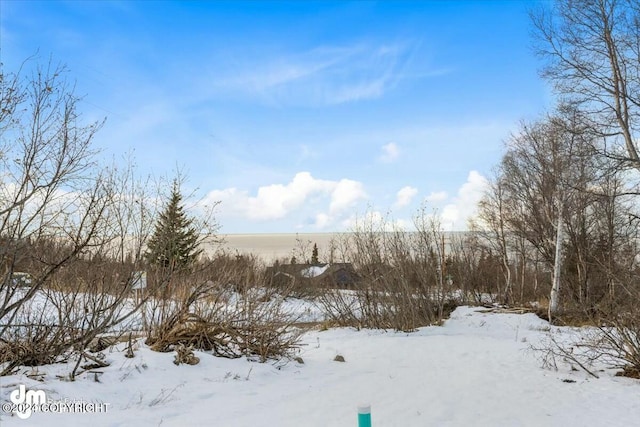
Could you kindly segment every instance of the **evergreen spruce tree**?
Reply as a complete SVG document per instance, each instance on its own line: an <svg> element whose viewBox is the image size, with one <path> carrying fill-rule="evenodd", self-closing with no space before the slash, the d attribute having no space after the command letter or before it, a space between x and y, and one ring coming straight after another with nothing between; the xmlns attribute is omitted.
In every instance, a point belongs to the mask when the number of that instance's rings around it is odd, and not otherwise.
<svg viewBox="0 0 640 427"><path fill-rule="evenodd" d="M320 264L318 256L318 249L317 244L314 243L313 249L312 251L311 264L314 265L318 265Z"/></svg>
<svg viewBox="0 0 640 427"><path fill-rule="evenodd" d="M178 182L174 181L170 199L166 207L160 216L148 245L146 256L148 261L152 264L173 270L187 266L193 262L202 251L198 247L198 235L193 223L193 219L187 217L182 204L182 196L180 192Z"/></svg>

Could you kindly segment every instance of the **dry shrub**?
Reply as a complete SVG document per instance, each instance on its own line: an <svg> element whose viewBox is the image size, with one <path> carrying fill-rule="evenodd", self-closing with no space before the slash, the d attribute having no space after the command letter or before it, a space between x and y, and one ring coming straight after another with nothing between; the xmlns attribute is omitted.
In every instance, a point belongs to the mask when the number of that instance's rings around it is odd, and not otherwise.
<svg viewBox="0 0 640 427"><path fill-rule="evenodd" d="M328 318L337 325L411 331L419 327L441 322L457 304L451 285L445 278L446 263L444 258L443 235L435 217L421 214L414 220L417 231L407 232L389 227L385 221L363 223L351 233L343 236L342 248L347 248L346 255L353 263L360 279L355 288L349 291L331 290L324 293L319 298Z"/></svg>
<svg viewBox="0 0 640 427"><path fill-rule="evenodd" d="M635 377L640 370L640 310L636 309L631 312L620 313L611 319L608 325L598 327L596 332L584 345L593 359L598 359L602 360L610 367L622 369L622 373L629 376Z"/></svg>
<svg viewBox="0 0 640 427"><path fill-rule="evenodd" d="M357 290L353 291L348 291L333 289L328 289L319 296L318 300L322 306L326 317L331 325L342 327L349 326L360 328L364 326L361 320L361 316L360 299Z"/></svg>
<svg viewBox="0 0 640 427"><path fill-rule="evenodd" d="M597 319L593 318L588 326L575 330L575 334L572 339L561 340L550 334L548 342L541 348L535 348L538 352L555 357L560 357L572 364L576 365L591 375L597 377L592 366L598 363L608 368L621 370L616 375L638 378L640 371L640 309L629 309L617 314Z"/></svg>
<svg viewBox="0 0 640 427"><path fill-rule="evenodd" d="M632 367L626 366L625 365L620 372L616 373L616 376L622 376L636 379L640 379L640 369Z"/></svg>
<svg viewBox="0 0 640 427"><path fill-rule="evenodd" d="M0 365L2 368L0 371L0 376L9 375L19 366L36 366L48 364L56 362L59 355L67 349L64 347L60 348L59 342L65 342L60 335L60 328L56 328L51 326L40 325L35 327L25 327L23 331L13 331L9 337L0 339Z"/></svg>
<svg viewBox="0 0 640 427"><path fill-rule="evenodd" d="M179 365L183 363L190 365L195 365L199 363L200 359L194 355L192 346L186 346L182 344L178 344L176 347L176 355L174 360L174 364Z"/></svg>
<svg viewBox="0 0 640 427"><path fill-rule="evenodd" d="M199 314L186 311L179 317L172 317L171 322L155 324L150 331L147 343L155 351L170 351L178 345L187 345L199 350L210 351L217 356L232 358L246 356L250 358L257 357L261 362L290 356L298 347L298 342L302 331L295 327L295 319L288 316L277 307L278 303L267 309L256 308L252 313L237 306L228 310L224 309L207 311L197 310Z"/></svg>
<svg viewBox="0 0 640 427"><path fill-rule="evenodd" d="M130 279L121 280L122 276L109 264L105 265L99 261L76 260L50 276L33 297L24 301L14 312L10 323L2 325L4 333L0 343L0 353L1 375L6 375L18 366L30 366L46 364L68 358L74 354L78 357L98 337L106 333L118 335L124 333L132 328L135 315L140 307L129 298L131 286ZM29 292L25 289L20 292Z"/></svg>
<svg viewBox="0 0 640 427"><path fill-rule="evenodd" d="M261 361L291 356L297 348L301 331L294 326L298 317L283 310L281 296L271 289L257 286L263 278L254 262L238 264L238 260L225 257L226 261L218 259L199 271L197 275L181 278L182 283L199 283L194 286L181 286L174 294L174 298L149 300L145 311L147 334L147 344L157 351L171 351L179 345L190 346L195 349L209 351L218 356L232 358L243 357L256 358Z"/></svg>

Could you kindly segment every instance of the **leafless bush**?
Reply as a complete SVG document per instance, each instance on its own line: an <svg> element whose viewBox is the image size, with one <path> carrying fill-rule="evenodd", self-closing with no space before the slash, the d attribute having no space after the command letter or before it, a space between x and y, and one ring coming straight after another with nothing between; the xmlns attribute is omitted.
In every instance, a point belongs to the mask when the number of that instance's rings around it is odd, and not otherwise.
<svg viewBox="0 0 640 427"><path fill-rule="evenodd" d="M360 328L366 326L362 319L361 301L366 298L360 299L359 294L360 290L358 289L352 291L348 291L336 289L328 289L320 294L318 300L323 308L326 318L330 323L341 327L350 326Z"/></svg>
<svg viewBox="0 0 640 427"><path fill-rule="evenodd" d="M217 356L232 358L243 357L256 358L261 361L291 356L297 347L301 332L295 325L298 317L285 311L282 304L283 297L274 290L249 281L263 278L255 269L255 264L249 263L240 269L237 260L224 257L210 263L209 267L203 269L183 282L198 283L193 286L184 286L170 299L154 299L147 302L147 344L156 351L170 351L178 345L191 346L195 349L210 351Z"/></svg>
<svg viewBox="0 0 640 427"><path fill-rule="evenodd" d="M600 378L595 372L594 362L598 359L582 346L587 338L586 331L578 331L572 335L571 339L565 337L561 338L554 335L552 331L549 331L548 339L539 345L531 346L531 349L538 354L543 367L547 369L558 370L558 360L569 364L572 370L578 370L576 366L595 378Z"/></svg>
<svg viewBox="0 0 640 427"><path fill-rule="evenodd" d="M605 326L599 326L587 332L580 342L571 343L570 346L584 350L572 356L571 360L580 364L581 369L597 360L609 368L620 369L619 375L640 378L640 318L637 313L633 315L627 314L618 316ZM559 351L566 353L567 346L555 343Z"/></svg>
<svg viewBox="0 0 640 427"><path fill-rule="evenodd" d="M130 273L134 265L124 266L113 262L94 260L90 261L75 259L50 276L33 298L23 302L15 312L14 321L3 326L5 333L0 340L0 346L19 349L0 359L0 363L8 363L2 373L8 373L17 365L35 365L49 363L60 357L69 357L70 354L81 355L93 340L105 333L117 336L131 330L139 320L136 316L141 303L136 303L131 297L132 277Z"/></svg>
<svg viewBox="0 0 640 427"><path fill-rule="evenodd" d="M329 291L318 297L330 319L337 324L409 331L418 327L440 322L448 313L455 297L447 276L442 232L435 216L428 215L421 211L415 218L416 232L408 232L392 227L385 221L372 220L359 224L353 232L342 237L346 241L341 245L348 248L347 258L353 262L360 279L353 291Z"/></svg>
<svg viewBox="0 0 640 427"><path fill-rule="evenodd" d="M634 308L622 311L617 314L604 316L593 320L586 326L572 330L571 337L565 336L561 338L550 334L548 341L542 347L535 349L542 354L552 355L578 367L596 378L596 366L619 370L618 375L640 378L640 310Z"/></svg>

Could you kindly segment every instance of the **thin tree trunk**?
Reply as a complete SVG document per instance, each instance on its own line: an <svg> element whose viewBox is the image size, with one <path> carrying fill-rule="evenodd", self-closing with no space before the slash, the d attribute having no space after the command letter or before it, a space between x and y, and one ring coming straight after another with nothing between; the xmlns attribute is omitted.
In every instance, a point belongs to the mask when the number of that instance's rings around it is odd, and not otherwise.
<svg viewBox="0 0 640 427"><path fill-rule="evenodd" d="M564 204L562 199L559 204L556 232L556 240L555 255L553 273L553 280L550 297L549 312L548 314L550 323L552 321L552 317L556 315L559 309L559 301L560 285L562 262L562 247L564 239L564 227L563 214Z"/></svg>
<svg viewBox="0 0 640 427"><path fill-rule="evenodd" d="M512 303L510 296L511 296L511 290L512 284L510 267L507 260L507 256L503 255L502 259L504 271L504 276L506 283L505 282L504 298L503 298L506 305L508 305Z"/></svg>

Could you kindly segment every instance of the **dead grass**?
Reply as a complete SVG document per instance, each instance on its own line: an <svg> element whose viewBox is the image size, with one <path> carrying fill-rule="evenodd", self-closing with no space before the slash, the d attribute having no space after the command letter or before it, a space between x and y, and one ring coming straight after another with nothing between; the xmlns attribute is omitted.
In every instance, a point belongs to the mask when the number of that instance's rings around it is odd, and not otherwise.
<svg viewBox="0 0 640 427"><path fill-rule="evenodd" d="M618 372L614 375L618 376L631 378L636 379L640 379L640 368L627 366L622 369L623 370Z"/></svg>

